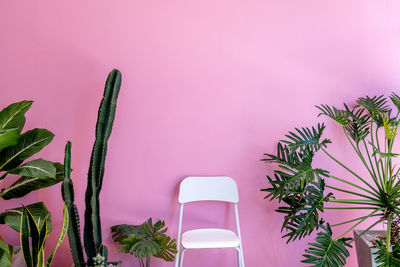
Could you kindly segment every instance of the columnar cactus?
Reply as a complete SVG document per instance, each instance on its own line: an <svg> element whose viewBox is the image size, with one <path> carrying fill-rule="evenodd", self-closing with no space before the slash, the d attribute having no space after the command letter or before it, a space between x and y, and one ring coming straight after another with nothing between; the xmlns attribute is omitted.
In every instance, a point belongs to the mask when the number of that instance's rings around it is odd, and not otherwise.
<svg viewBox="0 0 400 267"><path fill-rule="evenodd" d="M105 265L107 262L107 248L102 245L102 239L100 215L99 198L103 180L107 147L107 143L111 133L115 115L117 100L121 84L121 73L115 69L109 73L106 83L103 98L100 104L96 128L96 137L91 156L85 200L86 207L84 220L84 245L87 258L87 266L93 266L97 254L102 255L105 259ZM63 198L66 204L70 214L70 225L68 233L71 250L75 266L84 266L85 262L83 254L82 244L79 229L79 216L74 202L73 185L70 176L70 152L71 144L68 142L66 146L65 163L65 179L63 183L62 190Z"/></svg>

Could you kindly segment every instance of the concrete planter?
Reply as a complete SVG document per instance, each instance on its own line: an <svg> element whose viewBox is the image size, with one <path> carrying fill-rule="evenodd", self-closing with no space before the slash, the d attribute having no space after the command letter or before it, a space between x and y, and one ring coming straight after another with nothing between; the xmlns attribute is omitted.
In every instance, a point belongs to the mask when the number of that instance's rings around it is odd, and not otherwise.
<svg viewBox="0 0 400 267"><path fill-rule="evenodd" d="M376 239L379 237L385 237L387 232L383 231L372 231L374 230L369 231L365 234L359 238L360 234L364 231L360 230L354 230L354 237L356 238L355 243L357 254L358 262L358 266L361 267L377 267L373 253L376 252L376 249L372 248L373 245L371 241L372 239Z"/></svg>
<svg viewBox="0 0 400 267"><path fill-rule="evenodd" d="M108 263L107 267L121 267L122 265L122 261L118 261L116 262L108 262ZM71 267L75 267L74 263L73 265L72 263Z"/></svg>

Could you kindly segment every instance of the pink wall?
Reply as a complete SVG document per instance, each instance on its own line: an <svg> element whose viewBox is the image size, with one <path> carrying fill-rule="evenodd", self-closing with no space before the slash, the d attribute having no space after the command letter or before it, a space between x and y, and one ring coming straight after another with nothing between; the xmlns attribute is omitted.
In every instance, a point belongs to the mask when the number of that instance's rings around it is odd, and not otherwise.
<svg viewBox="0 0 400 267"><path fill-rule="evenodd" d="M65 141L71 140L73 144L73 175L80 211L83 215L83 198L98 106L107 72L118 67L124 75L114 130L110 141L102 200L102 215L104 234L113 259L124 259L124 266L136 266L136 261L131 257L120 255L110 240L108 230L111 225L119 223L140 223L149 217L165 219L172 235L176 233L178 213L177 195L179 181L187 175L227 175L235 178L240 188L240 210L246 266L298 266L307 240L288 245L280 238L281 216L275 213L276 204L263 201L264 194L258 190L266 186L265 174L272 170L259 161L263 153L274 151L277 140L294 127L310 125L317 121L314 105L322 103L338 104L366 94L388 94L400 87L400 5L396 0L376 1L273 1L241 0L165 1L47 1L1 1L0 6L0 53L1 107L18 100L31 99L36 101L29 113L27 128L46 127L56 134L55 141L40 155L49 159L62 161ZM232 251L187 252L187 266L234 266L235 262ZM220 205L213 214L201 205L202 217L189 212L186 218L189 225L226 226L230 209ZM60 185L23 199L24 203L44 199L52 212L56 227L53 237L59 234L61 207ZM347 153L341 135L330 149L347 163L355 158ZM71 266L68 245L66 241L56 257L56 266ZM17 242L16 235L1 227L1 233L9 240ZM329 137L335 136L339 129L329 122ZM321 166L329 167L333 164L323 157L319 159ZM357 266L354 252L347 266ZM153 266L173 266L156 260ZM17 203L2 203L2 207L11 207ZM341 216L331 212L330 218ZM222 220L213 217L224 214Z"/></svg>

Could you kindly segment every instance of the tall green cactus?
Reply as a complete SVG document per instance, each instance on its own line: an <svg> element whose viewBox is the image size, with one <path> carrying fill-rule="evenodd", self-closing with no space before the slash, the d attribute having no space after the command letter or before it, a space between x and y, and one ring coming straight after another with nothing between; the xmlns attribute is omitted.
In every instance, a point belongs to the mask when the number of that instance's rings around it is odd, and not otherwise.
<svg viewBox="0 0 400 267"><path fill-rule="evenodd" d="M107 263L107 248L102 245L102 239L100 215L99 198L103 180L107 147L107 143L111 133L115 115L117 100L121 84L121 73L115 69L109 73L106 83L103 98L100 104L96 129L96 137L91 156L85 200L86 207L85 211L84 234L84 245L87 257L87 263L89 267L94 265L93 259L97 254L101 254L105 259L105 263ZM73 185L70 176L70 154L71 144L68 142L66 146L65 163L65 179L63 183L62 190L63 198L70 214L70 226L68 232L71 250L75 266L84 266L85 262L83 254L82 244L79 229L79 216L74 202Z"/></svg>

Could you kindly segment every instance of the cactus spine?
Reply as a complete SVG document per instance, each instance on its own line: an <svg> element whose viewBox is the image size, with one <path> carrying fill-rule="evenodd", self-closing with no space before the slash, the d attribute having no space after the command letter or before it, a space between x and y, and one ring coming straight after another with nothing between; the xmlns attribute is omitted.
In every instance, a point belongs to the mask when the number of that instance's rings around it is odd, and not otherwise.
<svg viewBox="0 0 400 267"><path fill-rule="evenodd" d="M88 179L85 197L84 232L83 240L86 254L88 266L93 266L93 260L97 254L101 254L105 259L105 263L107 263L107 248L102 243L101 223L100 218L99 196L102 187L107 149L107 143L111 133L115 115L117 100L121 84L121 73L115 69L109 73L106 83L103 98L101 101L98 113L98 117L96 127L96 137L92 152L88 174ZM70 173L70 151L71 145L68 141L66 148L65 161L66 173L62 188L63 199L66 204L70 215L70 226L68 230L71 251L75 266L84 266L84 261L82 245L79 229L79 216L74 202L73 185L69 175Z"/></svg>

